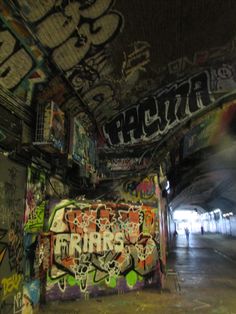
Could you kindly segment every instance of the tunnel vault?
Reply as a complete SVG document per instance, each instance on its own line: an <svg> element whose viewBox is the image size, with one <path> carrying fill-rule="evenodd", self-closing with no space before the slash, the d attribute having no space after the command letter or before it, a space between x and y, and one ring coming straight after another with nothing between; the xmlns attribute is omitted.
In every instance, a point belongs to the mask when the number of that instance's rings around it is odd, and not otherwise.
<svg viewBox="0 0 236 314"><path fill-rule="evenodd" d="M115 292L120 293L155 283L161 285L162 267L166 262L168 204L172 211L184 205L210 212L217 206L224 212L235 211L236 196L235 165L236 106L235 17L236 2L231 0L165 1L90 0L8 1L2 0L0 6L0 165L4 175L1 179L1 216L3 220L0 232L0 267L4 266L5 277L0 280L2 304L0 308L5 311L7 307L18 313L33 309L42 301L82 297L89 298L90 294ZM22 206L18 206L20 196L25 192ZM21 269L24 254L26 270Z"/></svg>
<svg viewBox="0 0 236 314"><path fill-rule="evenodd" d="M235 41L234 37L235 25L232 13L235 3L228 0L224 5L224 11L228 13L227 25L227 36L220 31L220 15L222 8L220 3L214 5L214 11L210 12L218 22L217 31L203 0L195 7L188 3L183 7L181 1L176 1L172 11L164 0L159 3L152 1L144 9L141 3L135 5L136 16L129 17L129 3L109 0L86 1L36 2L20 0L13 2L2 1L1 6L1 104L7 110L1 109L6 120L21 118L22 122L7 130L7 123L2 125L1 134L2 146L9 149L12 157L23 162L34 155L34 162L39 162L83 192L93 190L99 182L116 179L132 174L140 176L140 180L150 173L155 172L170 177L170 181L176 183L172 175L183 161L197 151L216 144L210 137L215 133L229 132L230 139L233 128L227 124L230 120L224 111L228 101L232 99L232 107L227 115L234 115L233 94L236 82L235 63ZM167 17L175 17L176 25L169 25L166 29L160 28L162 17L161 11ZM194 26L197 22L206 25L201 44L195 45L199 35ZM138 22L138 12L145 12L151 23L144 23L142 31ZM217 120L210 111L218 112L219 106L223 106L222 117L227 116L226 124ZM174 27L184 20L192 19L192 27ZM158 44L169 34L172 47ZM222 124L222 129L217 131L210 119L215 119ZM176 41L171 40L172 28L176 31ZM150 32L155 29L154 20L157 26L157 32ZM133 27L139 36L134 36ZM158 6L158 10L153 10L154 6Z"/></svg>

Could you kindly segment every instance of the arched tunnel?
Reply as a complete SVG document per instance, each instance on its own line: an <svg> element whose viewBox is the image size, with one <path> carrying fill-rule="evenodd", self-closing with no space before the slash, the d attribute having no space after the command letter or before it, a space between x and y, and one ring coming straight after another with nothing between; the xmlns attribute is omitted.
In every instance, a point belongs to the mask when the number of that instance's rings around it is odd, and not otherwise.
<svg viewBox="0 0 236 314"><path fill-rule="evenodd" d="M64 314L123 313L138 312L171 314L184 313L236 314L236 169L235 165L236 157L236 1L231 0L77 0L0 0L0 252L0 314L59 313Z"/></svg>

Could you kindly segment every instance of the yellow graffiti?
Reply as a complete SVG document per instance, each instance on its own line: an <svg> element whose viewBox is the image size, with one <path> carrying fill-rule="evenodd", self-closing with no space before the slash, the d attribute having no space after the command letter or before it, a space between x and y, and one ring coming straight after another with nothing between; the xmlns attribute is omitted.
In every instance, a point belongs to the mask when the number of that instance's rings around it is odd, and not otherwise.
<svg viewBox="0 0 236 314"><path fill-rule="evenodd" d="M4 299L14 290L18 290L20 282L21 282L23 276L21 275L23 274L13 274L13 275L7 278L2 279L1 284L3 288L3 299Z"/></svg>

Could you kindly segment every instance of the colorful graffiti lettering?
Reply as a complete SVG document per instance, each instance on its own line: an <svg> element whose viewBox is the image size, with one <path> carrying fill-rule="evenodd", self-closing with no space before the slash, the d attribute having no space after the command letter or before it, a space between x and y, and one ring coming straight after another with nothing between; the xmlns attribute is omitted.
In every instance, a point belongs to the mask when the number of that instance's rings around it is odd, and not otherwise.
<svg viewBox="0 0 236 314"><path fill-rule="evenodd" d="M129 195L136 198L143 199L145 200L150 199L154 196L155 196L156 190L156 185L153 177L148 177L144 179L141 182L136 180L128 180L123 183L123 191Z"/></svg>
<svg viewBox="0 0 236 314"><path fill-rule="evenodd" d="M158 246L155 228L157 216L155 210L148 206L137 206L125 204L101 203L87 203L64 200L56 206L50 218L49 225L49 230L51 233L51 259L52 263L49 273L50 280L58 280L58 286L63 293L67 288L66 282L77 281L81 292L87 291L89 283L92 281L96 284L102 282L114 288L117 282L121 276L125 276L127 283L127 287L133 287L138 280L138 276L145 276L156 269L156 265L158 260ZM135 280L130 280L131 270L134 274ZM67 281L59 279L65 276L69 276ZM130 272L130 276L126 277Z"/></svg>
<svg viewBox="0 0 236 314"><path fill-rule="evenodd" d="M30 212L26 224L24 225L24 229L26 232L31 230L38 230L42 229L43 226L44 214L46 203L44 200L40 205L35 208L35 210Z"/></svg>

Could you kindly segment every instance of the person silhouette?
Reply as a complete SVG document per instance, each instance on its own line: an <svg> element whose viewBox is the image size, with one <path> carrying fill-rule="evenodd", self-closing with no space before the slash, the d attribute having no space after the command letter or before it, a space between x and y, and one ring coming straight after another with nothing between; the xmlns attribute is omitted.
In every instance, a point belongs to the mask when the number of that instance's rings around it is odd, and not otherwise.
<svg viewBox="0 0 236 314"><path fill-rule="evenodd" d="M185 232L186 238L188 245L189 243L189 236L190 232L187 226L185 229Z"/></svg>

